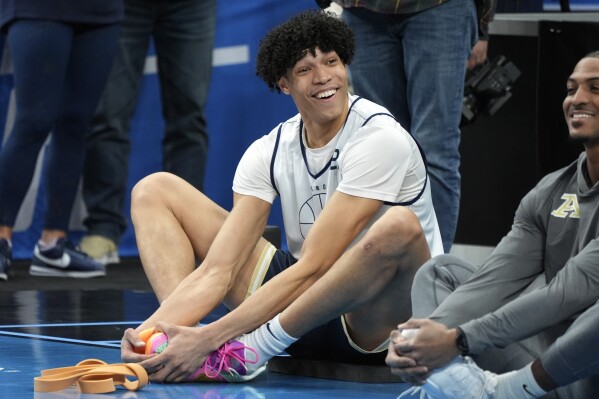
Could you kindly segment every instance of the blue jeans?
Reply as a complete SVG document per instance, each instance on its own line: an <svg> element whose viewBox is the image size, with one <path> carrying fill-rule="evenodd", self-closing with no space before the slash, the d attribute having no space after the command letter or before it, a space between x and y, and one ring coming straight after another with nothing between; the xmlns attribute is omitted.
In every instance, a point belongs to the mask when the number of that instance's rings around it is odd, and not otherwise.
<svg viewBox="0 0 599 399"><path fill-rule="evenodd" d="M363 8L346 8L342 15L354 32L356 39L356 54L350 67L351 81L355 93L386 107L423 147L427 158L434 206L439 224L445 251L449 251L454 239L459 210L460 196L459 150L461 109L464 85L466 61L477 38L476 10L473 0L450 0L443 4L418 13L389 15L376 13Z"/></svg>
<svg viewBox="0 0 599 399"><path fill-rule="evenodd" d="M125 0L125 18L116 59L106 88L95 116L93 130L87 139L87 153L83 191L84 198L89 214L84 222L90 234L100 234L118 243L127 226L123 213L124 201L127 187L128 161L130 151L129 128L136 106L150 41L153 37L156 50L162 109L165 125L164 137L162 142L163 156L163 170L171 172L185 179L197 188L202 190L208 149L208 135L204 113L204 107L208 93L211 75L216 15L216 0L201 1L191 0Z"/></svg>
<svg viewBox="0 0 599 399"><path fill-rule="evenodd" d="M9 25L7 38L13 62L16 111L14 126L0 154L0 225L12 227L33 177L38 155L48 136L52 132L45 167L45 208L43 228L66 231L84 164L85 150L85 136L91 127L91 120L108 76L114 58L120 25L73 24L33 19L19 19Z"/></svg>

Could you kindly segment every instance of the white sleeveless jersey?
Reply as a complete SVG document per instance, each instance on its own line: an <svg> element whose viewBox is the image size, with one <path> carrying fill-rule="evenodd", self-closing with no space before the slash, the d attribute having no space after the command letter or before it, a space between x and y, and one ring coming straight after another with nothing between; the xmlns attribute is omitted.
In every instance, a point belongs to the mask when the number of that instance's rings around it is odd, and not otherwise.
<svg viewBox="0 0 599 399"><path fill-rule="evenodd" d="M386 109L360 97L350 96L349 114L343 127L326 146L314 150L305 146L303 123L299 114L278 126L267 135L254 142L245 153L237 168L232 188L236 193L254 196L272 203L276 197L280 197L287 242L291 254L298 259L304 241L311 227L331 196L336 190L349 195L384 201L384 205L356 239L354 244L376 220L391 206L401 205L409 207L419 219L426 236L432 256L443 253L441 238L432 202L425 163L419 146Z"/></svg>

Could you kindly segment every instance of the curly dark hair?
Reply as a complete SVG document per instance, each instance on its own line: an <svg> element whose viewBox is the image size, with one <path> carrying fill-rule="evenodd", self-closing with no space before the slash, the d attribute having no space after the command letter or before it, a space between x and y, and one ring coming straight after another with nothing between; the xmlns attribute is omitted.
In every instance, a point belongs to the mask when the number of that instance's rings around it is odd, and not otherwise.
<svg viewBox="0 0 599 399"><path fill-rule="evenodd" d="M592 51L586 54L583 58L599 58L599 50L594 50L596 51Z"/></svg>
<svg viewBox="0 0 599 399"><path fill-rule="evenodd" d="M278 80L301 59L305 56L307 50L314 56L317 47L323 52L335 51L345 65L349 65L353 57L355 48L354 35L348 25L333 13L320 10L308 10L297 15L286 22L274 28L261 40L256 63L256 75L262 78L267 84L271 91L277 90L280 94L280 89L277 84Z"/></svg>

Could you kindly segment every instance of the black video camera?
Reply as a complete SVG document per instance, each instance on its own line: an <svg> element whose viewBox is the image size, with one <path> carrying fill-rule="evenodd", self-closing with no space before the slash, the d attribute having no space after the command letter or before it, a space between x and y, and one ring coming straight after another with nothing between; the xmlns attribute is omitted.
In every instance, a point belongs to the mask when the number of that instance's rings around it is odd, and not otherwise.
<svg viewBox="0 0 599 399"><path fill-rule="evenodd" d="M328 8L331 4L331 0L315 0L316 4L322 9L324 9Z"/></svg>
<svg viewBox="0 0 599 399"><path fill-rule="evenodd" d="M481 111L486 111L489 115L493 115L512 95L511 91L513 84L521 74L520 70L511 62L508 62L504 56L499 55L491 62L487 62L475 68L466 75L463 103L461 125L472 123Z"/></svg>

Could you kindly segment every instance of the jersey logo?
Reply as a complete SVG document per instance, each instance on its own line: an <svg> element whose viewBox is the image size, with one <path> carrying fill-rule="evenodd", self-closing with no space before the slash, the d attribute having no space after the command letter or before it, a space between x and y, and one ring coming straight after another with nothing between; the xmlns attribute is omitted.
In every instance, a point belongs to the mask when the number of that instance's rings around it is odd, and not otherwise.
<svg viewBox="0 0 599 399"><path fill-rule="evenodd" d="M330 161L330 170L334 170L338 169L337 163L336 162L339 156L340 151L338 150L340 149L335 149Z"/></svg>
<svg viewBox="0 0 599 399"><path fill-rule="evenodd" d="M561 218L565 218L569 217L574 218L580 218L580 211L578 202L576 194L572 194L564 193L561 198L564 201L561 206L551 212L551 215Z"/></svg>
<svg viewBox="0 0 599 399"><path fill-rule="evenodd" d="M314 195L303 204L300 209L299 214L299 228L301 236L305 239L310 229L314 223L317 217L320 213L324 207L326 200L326 193L320 193Z"/></svg>

